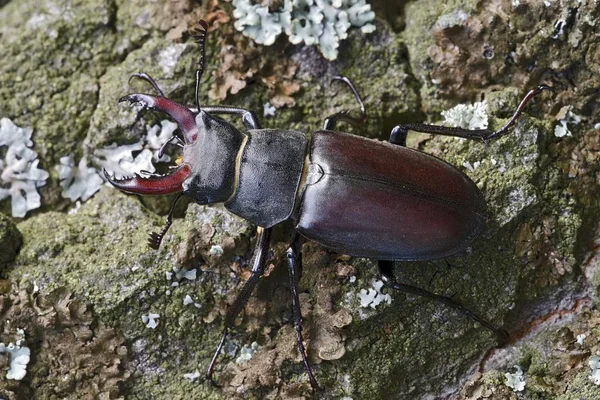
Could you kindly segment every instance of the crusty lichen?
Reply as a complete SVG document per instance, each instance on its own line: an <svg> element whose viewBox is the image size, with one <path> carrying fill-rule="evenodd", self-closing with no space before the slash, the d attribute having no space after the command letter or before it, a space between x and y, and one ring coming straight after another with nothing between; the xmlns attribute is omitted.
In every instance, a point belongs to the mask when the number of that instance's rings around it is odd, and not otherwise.
<svg viewBox="0 0 600 400"><path fill-rule="evenodd" d="M3 342L26 343L30 349L32 358L28 366L26 374L21 380L15 381L0 379L0 389L15 399L48 398L80 399L87 398L98 398L113 399L122 398L121 383L127 379L129 375L125 368L127 353L124 337L115 330L98 322L90 306L75 298L72 292L64 288L59 288L46 295L39 293L34 285L19 286L14 282L6 280L0 282L0 301L2 317L0 324L0 334Z"/></svg>

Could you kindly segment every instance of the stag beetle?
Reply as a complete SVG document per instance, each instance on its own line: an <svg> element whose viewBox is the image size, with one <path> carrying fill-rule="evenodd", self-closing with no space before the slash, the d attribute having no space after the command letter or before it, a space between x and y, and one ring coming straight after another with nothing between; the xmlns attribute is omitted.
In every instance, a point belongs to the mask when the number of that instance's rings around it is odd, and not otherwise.
<svg viewBox="0 0 600 400"><path fill-rule="evenodd" d="M149 174L117 179L105 170L104 174L110 183L125 192L144 195L185 194L200 204L222 203L230 211L259 226L250 277L227 312L224 330L207 372L207 378L211 383L215 364L229 330L251 295L264 271L273 226L288 219L295 221L295 228L286 257L291 285L293 320L297 335L297 345L312 387L318 387L309 363L303 343L298 289L299 269L297 242L300 236L317 242L336 252L353 256L377 259L382 281L393 289L431 298L463 312L495 333L502 342L508 335L451 299L397 281L393 274L393 261L438 259L463 250L481 231L486 220L486 207L483 196L473 181L455 167L433 156L405 147L408 130L478 140L485 143L506 133L532 98L550 87L543 84L528 92L506 125L496 131L486 129L470 130L423 124L398 125L391 132L389 144L333 130L338 121L358 125L367 117L362 99L350 81L344 77L335 77L349 86L361 108L361 118L354 117L344 111L325 118L324 129L309 136L302 132L280 129L261 129L254 112L240 108L225 106L200 106L198 92L204 66L207 23L200 20L191 34L200 46L200 61L196 76L195 96L197 111L168 99L153 79L145 73L131 75L150 83L158 95L129 94L118 100L165 113L177 122L184 137L172 136L183 149L183 159L171 175ZM175 201L162 231L150 235L149 245L156 249L170 226ZM240 116L247 131L241 131L214 115L231 114ZM164 154L165 146L158 153Z"/></svg>

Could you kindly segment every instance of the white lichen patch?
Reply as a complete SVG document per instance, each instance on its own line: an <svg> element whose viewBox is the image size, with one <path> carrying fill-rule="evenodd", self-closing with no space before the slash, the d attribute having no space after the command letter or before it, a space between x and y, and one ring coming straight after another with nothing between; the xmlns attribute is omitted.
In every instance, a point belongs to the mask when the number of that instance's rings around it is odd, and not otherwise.
<svg viewBox="0 0 600 400"><path fill-rule="evenodd" d="M152 159L152 152L148 149L144 149L142 142L132 144L119 146L114 143L104 148L94 151L94 162L104 168L108 171L118 176L129 176L134 173L144 170L151 172L156 171L151 161Z"/></svg>
<svg viewBox="0 0 600 400"><path fill-rule="evenodd" d="M153 162L166 162L171 160L166 156L158 160L158 150L170 139L177 128L176 124L167 120L163 120L160 124L152 127L147 126L147 135L137 143L118 146L115 142L109 146L94 151L92 159L95 164L118 176L130 176L141 171L146 171L152 173L156 171Z"/></svg>
<svg viewBox="0 0 600 400"><path fill-rule="evenodd" d="M20 380L25 378L27 366L30 360L31 353L28 347L16 345L10 342L7 347L4 343L0 343L0 353L9 353L9 367L6 376L7 379L16 380Z"/></svg>
<svg viewBox="0 0 600 400"><path fill-rule="evenodd" d="M524 375L523 371L519 365L515 366L516 372L514 373L505 373L506 380L505 384L515 392L519 392L524 390L526 383L524 379Z"/></svg>
<svg viewBox="0 0 600 400"><path fill-rule="evenodd" d="M583 347L586 336L585 334L578 334L576 339L577 339L578 346L579 345Z"/></svg>
<svg viewBox="0 0 600 400"><path fill-rule="evenodd" d="M158 153L159 149L171 138L178 127L177 124L168 120L162 120L159 125L155 125L151 127L147 127L147 134L146 138L147 142L147 148L153 152L153 156L152 158L153 162L168 162L171 160L169 156L165 154L159 160Z"/></svg>
<svg viewBox="0 0 600 400"><path fill-rule="evenodd" d="M505 207L498 212L496 219L500 226L504 226L515 218L522 210L536 202L537 198L535 188L530 184L525 184L520 187L514 189L509 192Z"/></svg>
<svg viewBox="0 0 600 400"><path fill-rule="evenodd" d="M201 308L201 304L197 302L196 303L190 295L186 295L183 301L183 305L186 306L192 304L197 308Z"/></svg>
<svg viewBox="0 0 600 400"><path fill-rule="evenodd" d="M245 345L240 349L240 353L238 357L236 358L235 362L239 365L243 365L247 364L248 361L250 361L254 354L260 347L257 342L253 342L250 346L246 345Z"/></svg>
<svg viewBox="0 0 600 400"><path fill-rule="evenodd" d="M365 308L369 307L375 309L379 305L383 303L390 305L392 301L392 297L388 294L383 294L381 290L384 284L381 280L372 280L372 287L367 289L361 289L359 296L360 303L361 307Z"/></svg>
<svg viewBox="0 0 600 400"><path fill-rule="evenodd" d="M267 102L263 104L263 116L266 117L270 116L274 116L276 111L276 107L275 107L269 102Z"/></svg>
<svg viewBox="0 0 600 400"><path fill-rule="evenodd" d="M477 102L470 105L460 104L451 109L441 113L445 119L446 125L453 127L459 127L465 129L486 129L488 126L488 111L487 104L484 100L483 102Z"/></svg>
<svg viewBox="0 0 600 400"><path fill-rule="evenodd" d="M142 315L141 319L144 324L145 324L147 328L154 329L158 326L158 320L160 317L160 315L155 313L150 313L147 315Z"/></svg>
<svg viewBox="0 0 600 400"><path fill-rule="evenodd" d="M195 382L201 375L198 370L197 370L192 373L189 373L183 374L183 376L186 380L187 379L192 382Z"/></svg>
<svg viewBox="0 0 600 400"><path fill-rule="evenodd" d="M210 247L209 253L212 255L219 256L223 254L223 248L219 245L214 245Z"/></svg>
<svg viewBox="0 0 600 400"><path fill-rule="evenodd" d="M56 167L59 175L60 184L63 190L62 196L73 201L80 199L85 201L95 194L104 183L103 179L95 168L87 166L87 158L83 156L76 167L75 165L74 156L72 154L60 158L60 165Z"/></svg>
<svg viewBox="0 0 600 400"><path fill-rule="evenodd" d="M557 137L564 137L573 136L569 129L569 125L578 125L581 121L581 116L577 115L571 111L571 106L566 106L561 109L557 115L559 119L559 124L555 127L554 134Z"/></svg>
<svg viewBox="0 0 600 400"><path fill-rule="evenodd" d="M30 148L33 144L31 140L32 130L17 127L12 121L6 118L0 118L0 200L11 197L11 211L13 216L21 218L29 211L40 207L41 201L37 188L43 186L49 176L48 172L38 168L37 153Z"/></svg>
<svg viewBox="0 0 600 400"><path fill-rule="evenodd" d="M284 0L283 5L279 10L269 10L269 6L247 0L233 0L234 11L233 15L236 19L234 25L236 29L260 44L272 45L280 34L284 32L288 36L291 43L298 44L303 42L307 45L317 45L325 58L332 60L337 59L339 42L347 38L347 31L351 26L360 27L363 33L371 33L376 29L372 22L375 16L369 4L364 0Z"/></svg>
<svg viewBox="0 0 600 400"><path fill-rule="evenodd" d="M189 270L185 269L178 269L174 266L173 270L175 274L175 279L179 281L183 279L192 280L192 281L196 279L197 277L197 269L193 269Z"/></svg>

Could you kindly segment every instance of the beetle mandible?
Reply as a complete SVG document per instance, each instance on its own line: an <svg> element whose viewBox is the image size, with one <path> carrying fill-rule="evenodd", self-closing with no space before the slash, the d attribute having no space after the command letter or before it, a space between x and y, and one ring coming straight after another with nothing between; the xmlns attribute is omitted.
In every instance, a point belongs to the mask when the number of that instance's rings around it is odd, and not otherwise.
<svg viewBox="0 0 600 400"><path fill-rule="evenodd" d="M438 259L461 251L481 232L486 218L486 206L482 195L473 181L455 167L433 156L405 147L408 130L478 140L485 143L506 133L532 98L550 87L543 84L527 93L508 122L496 132L486 129L471 130L423 124L398 125L391 132L389 144L333 130L338 120L357 125L367 116L361 97L347 77L334 77L350 86L361 108L361 118L353 117L344 111L325 118L324 129L309 136L301 132L281 129L261 129L254 112L240 108L225 106L199 106L199 87L205 60L204 45L208 26L202 19L191 33L200 46L200 61L196 76L196 111L167 98L153 79L144 72L132 75L150 83L158 95L129 94L119 99L165 113L177 122L183 137L173 136L167 143L176 140L183 148L183 160L172 174L164 176L152 174L117 179L104 170L108 182L125 192L144 195L185 194L200 204L223 203L228 210L258 225L258 236L253 258L251 275L234 302L227 310L224 329L206 375L211 383L215 364L229 330L251 295L264 271L273 226L288 219L294 220L295 229L286 255L291 286L293 319L297 335L297 345L312 387L318 386L308 361L303 342L298 288L299 266L297 243L300 235L317 242L336 252L378 260L382 282L393 289L428 297L460 310L492 331L504 342L507 334L451 299L397 281L393 274L393 261ZM149 245L156 250L171 224L174 203L162 232L150 234ZM247 131L241 131L214 115L231 114L240 116ZM165 152L166 143L159 151L159 156Z"/></svg>

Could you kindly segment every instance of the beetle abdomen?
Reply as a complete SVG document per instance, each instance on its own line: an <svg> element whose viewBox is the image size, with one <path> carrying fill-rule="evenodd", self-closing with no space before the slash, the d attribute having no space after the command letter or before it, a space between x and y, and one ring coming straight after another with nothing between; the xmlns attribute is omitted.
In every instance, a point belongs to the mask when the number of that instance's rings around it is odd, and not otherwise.
<svg viewBox="0 0 600 400"><path fill-rule="evenodd" d="M302 196L297 228L303 235L341 253L387 260L419 260L439 258L459 251L468 245L481 229L485 220L485 205L482 195L474 183L463 173L446 162L421 152L400 146L336 132L322 131L313 135L310 152L310 163L319 167L310 168L311 172Z"/></svg>

